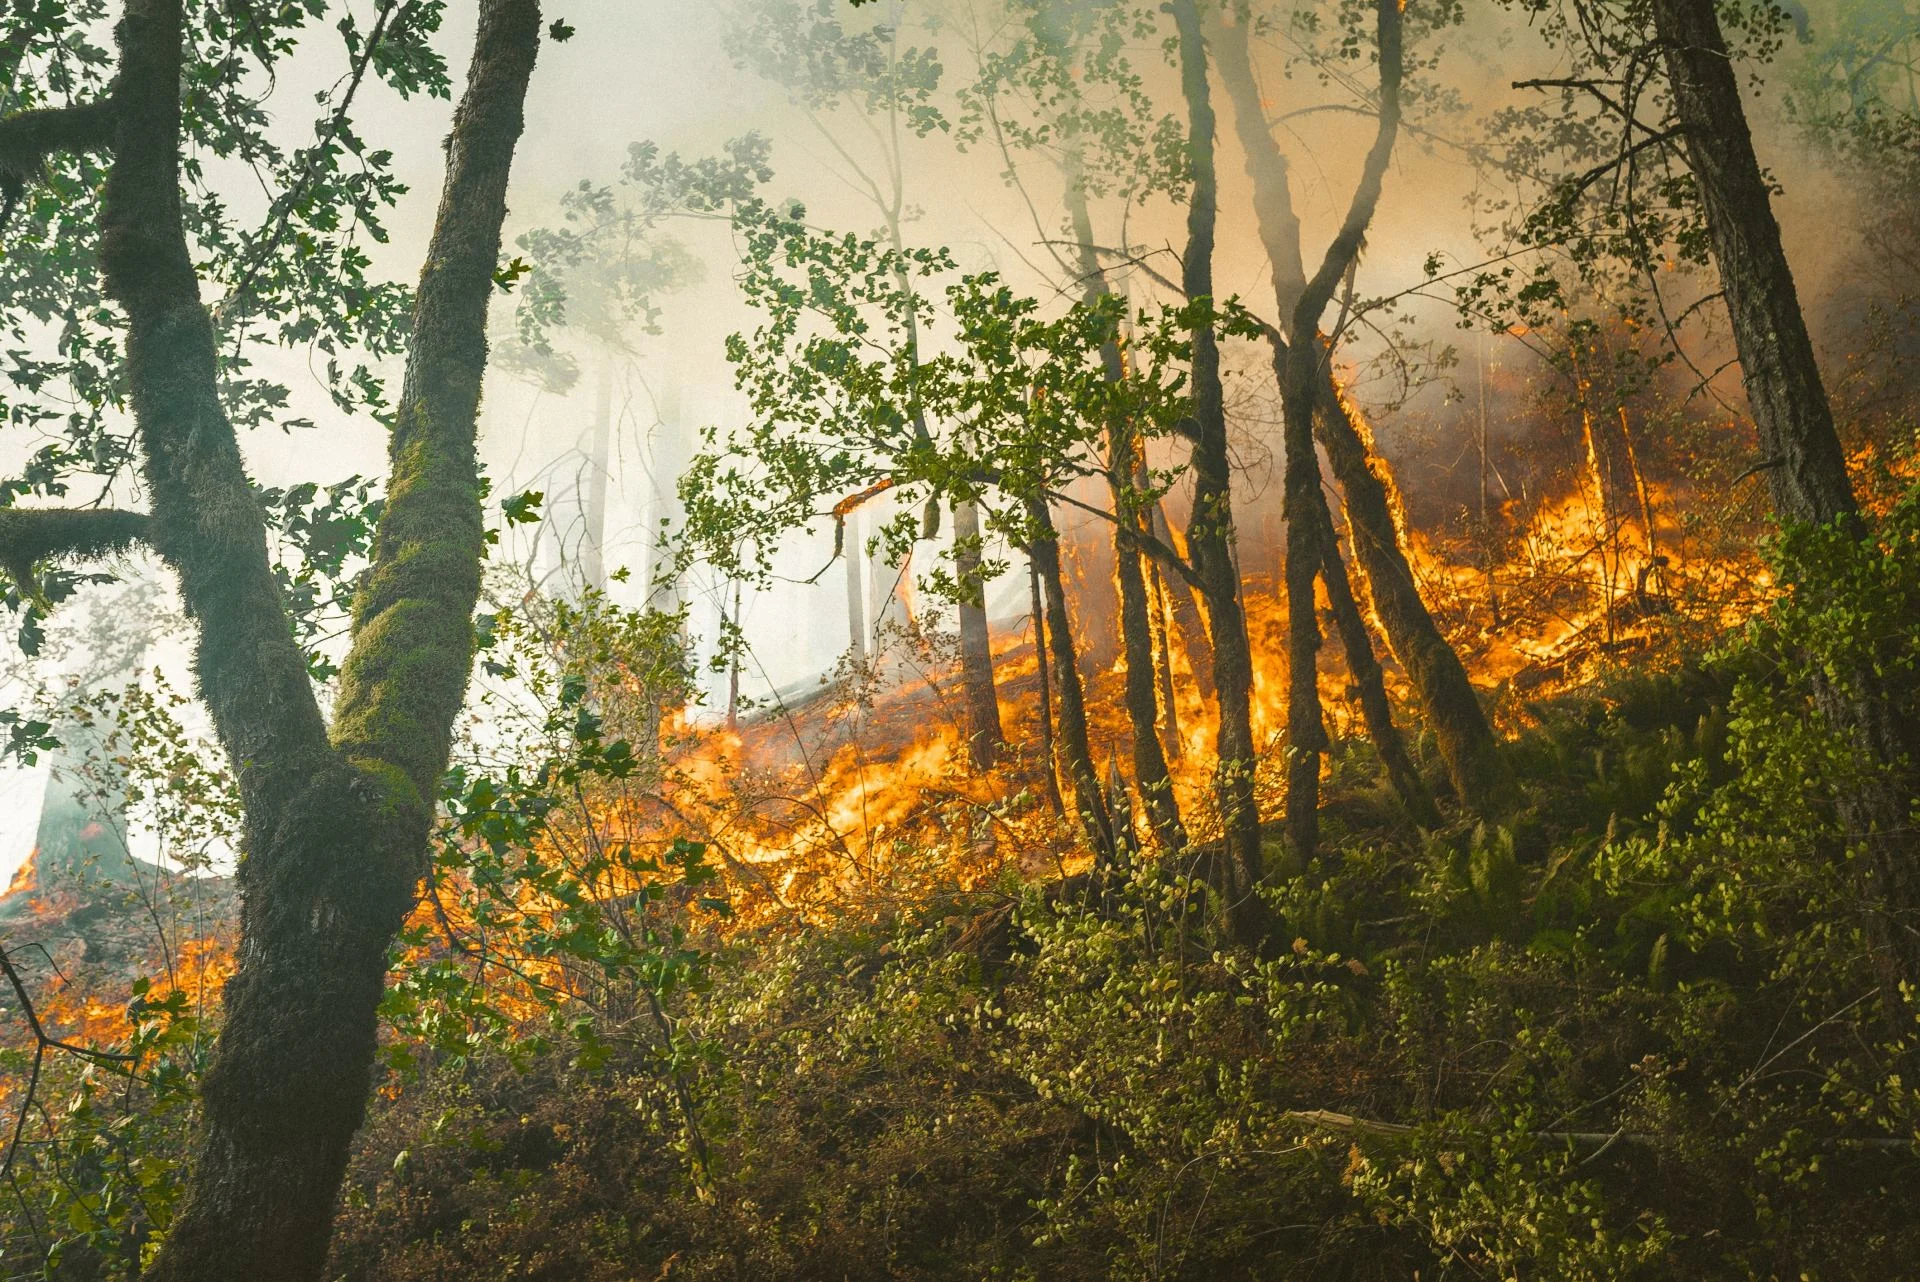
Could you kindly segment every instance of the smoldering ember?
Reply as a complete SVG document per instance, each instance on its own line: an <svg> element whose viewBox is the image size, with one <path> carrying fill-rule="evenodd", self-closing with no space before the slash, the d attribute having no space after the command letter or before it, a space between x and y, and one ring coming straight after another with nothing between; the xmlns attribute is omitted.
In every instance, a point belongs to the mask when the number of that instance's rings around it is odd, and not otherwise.
<svg viewBox="0 0 1920 1282"><path fill-rule="evenodd" d="M1908 1278L1920 1268L1920 429L1920 5L1908 0L21 0L0 12L0 654L0 1282L1121 1282Z"/></svg>

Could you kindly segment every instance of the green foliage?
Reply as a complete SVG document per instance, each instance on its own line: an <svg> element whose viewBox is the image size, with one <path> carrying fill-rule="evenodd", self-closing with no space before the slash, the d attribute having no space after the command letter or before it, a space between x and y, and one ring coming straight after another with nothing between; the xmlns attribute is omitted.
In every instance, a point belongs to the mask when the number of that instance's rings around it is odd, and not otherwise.
<svg viewBox="0 0 1920 1282"><path fill-rule="evenodd" d="M924 506L971 500L981 506L986 529L1020 545L1032 539L1027 498L1060 493L1072 480L1104 471L1104 432L1118 418L1147 439L1172 433L1187 413L1185 364L1192 327L1211 324L1222 333L1249 336L1259 330L1238 304L1206 301L1132 316L1117 296L1078 301L1052 317L993 273L964 274L944 251L892 248L878 239L822 231L806 223L804 209L750 202L733 213L744 255L743 293L764 318L752 333L731 336L727 353L752 410L748 426L724 435L715 429L680 483L688 523L682 558L704 557L730 575L767 575L780 536L832 513L837 529L844 508L886 489L901 511L877 536L897 557L923 532L914 514ZM1130 378L1109 379L1104 350L1124 343L1135 358ZM1173 484L1177 474L1162 472L1133 501L1145 505ZM964 589L949 575L934 582L957 595Z"/></svg>
<svg viewBox="0 0 1920 1282"><path fill-rule="evenodd" d="M225 409L238 425L310 426L287 413L288 388L254 373L253 353L262 345L308 349L340 410L385 414L389 402L373 362L401 350L411 292L375 275L364 244L387 240L383 214L405 191L392 172L392 154L363 138L353 117L353 98L367 79L377 78L402 95L449 93L446 66L431 44L444 10L440 3L381 3L372 23L326 0L268 6L189 5L183 100L185 214L193 255L216 294ZM54 156L13 204L0 283L13 349L5 421L52 435L27 470L4 483L8 494L61 495L83 477L111 479L129 465L128 439L109 425L125 407L119 356L123 320L102 296L91 236L104 170L100 157ZM21 7L0 73L11 111L96 100L108 91L114 55L96 39L112 22L106 0ZM313 143L289 150L273 141L265 105L285 61L331 24L347 72L320 97ZM242 222L222 195L216 181L234 165L247 166L273 198L257 224Z"/></svg>
<svg viewBox="0 0 1920 1282"><path fill-rule="evenodd" d="M403 959L382 1011L399 1038L388 1046L391 1064L411 1070L423 1052L444 1068L497 1045L522 1064L562 1036L585 1064L604 1059L609 1025L622 1012L641 1012L659 1038L652 1048L673 1073L700 1050L680 1035L663 1008L681 989L704 983L704 959L685 912L724 921L730 910L704 846L680 837L644 841L635 835L632 808L658 780L660 709L683 698L687 681L676 616L619 609L592 592L579 607L557 604L550 619L507 611L482 615L481 645L488 671L511 681L528 717L505 752L472 753L445 776L427 905L398 943Z"/></svg>
<svg viewBox="0 0 1920 1282"><path fill-rule="evenodd" d="M310 673L316 681L326 681L339 671L321 645L344 631L358 583L369 562L374 537L385 503L375 492L375 483L356 475L327 486L307 481L287 488L267 487L256 490L269 529L275 537L273 566L295 633L307 656Z"/></svg>
<svg viewBox="0 0 1920 1282"><path fill-rule="evenodd" d="M833 0L746 0L734 7L726 34L727 49L736 64L788 89L796 104L813 111L830 111L851 104L868 115L895 118L920 137L949 127L935 99L944 70L936 49L901 45L898 35L908 6L893 0L884 5L885 20L848 26Z"/></svg>

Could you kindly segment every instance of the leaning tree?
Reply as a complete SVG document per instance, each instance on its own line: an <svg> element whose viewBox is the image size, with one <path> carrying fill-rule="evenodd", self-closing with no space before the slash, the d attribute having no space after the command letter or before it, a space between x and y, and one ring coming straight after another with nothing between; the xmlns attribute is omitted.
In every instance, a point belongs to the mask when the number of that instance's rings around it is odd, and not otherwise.
<svg viewBox="0 0 1920 1282"><path fill-rule="evenodd" d="M365 1113L389 944L413 901L474 647L472 618L486 545L475 431L508 179L541 30L537 0L480 0L467 88L452 120L439 213L416 291L378 283L362 244L403 188L352 122L353 95L374 76L403 94L446 91L446 71L428 42L442 15L436 0L383 0L371 25L338 16L350 63L308 147L277 148L259 95L327 6L124 0L109 51L96 38L113 14L90 2L16 7L3 58L15 111L0 121L0 182L12 224L0 284L21 370L8 418L52 438L1 491L0 556L14 580L12 601L32 615L83 578L66 566L139 544L171 574L195 629L194 674L244 801L241 944L204 1096L187 1200L145 1273L150 1279L308 1279L320 1275L350 1142ZM248 362L261 340L316 351L340 407L377 412L390 431L384 505L354 594L348 647L328 714L318 696L295 605L269 547L269 510L249 476L236 429L293 420L287 394ZM221 167L249 166L276 194L257 224L242 225L212 182ZM372 359L406 351L399 398L388 404ZM107 506L116 486L139 503Z"/></svg>

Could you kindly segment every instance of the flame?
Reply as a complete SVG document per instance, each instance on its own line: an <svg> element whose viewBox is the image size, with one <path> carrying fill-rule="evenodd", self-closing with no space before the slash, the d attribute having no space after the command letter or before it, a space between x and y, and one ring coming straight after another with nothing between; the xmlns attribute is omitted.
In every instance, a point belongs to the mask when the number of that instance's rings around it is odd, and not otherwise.
<svg viewBox="0 0 1920 1282"><path fill-rule="evenodd" d="M5 891L0 893L0 898L30 894L38 885L38 876L37 871L40 852L36 846L26 859L15 870Z"/></svg>

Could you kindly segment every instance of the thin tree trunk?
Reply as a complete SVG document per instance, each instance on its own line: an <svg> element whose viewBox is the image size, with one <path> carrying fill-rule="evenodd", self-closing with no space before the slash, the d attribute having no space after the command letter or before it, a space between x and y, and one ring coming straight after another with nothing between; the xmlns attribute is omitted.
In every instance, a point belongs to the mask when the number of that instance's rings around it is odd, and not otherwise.
<svg viewBox="0 0 1920 1282"><path fill-rule="evenodd" d="M1163 751L1169 760L1179 760L1184 754L1171 651L1170 610L1164 570L1156 564L1149 562L1150 626L1161 720L1158 724L1162 739Z"/></svg>
<svg viewBox="0 0 1920 1282"><path fill-rule="evenodd" d="M729 732L737 732L739 723L741 662L737 642L728 662L728 687L726 725ZM734 585L732 608L731 612L732 628L736 638L740 634L742 603L742 583L736 579Z"/></svg>
<svg viewBox="0 0 1920 1282"><path fill-rule="evenodd" d="M1159 712L1150 607L1142 559L1137 546L1117 530L1115 540L1121 611L1121 632L1126 655L1125 696L1132 732L1135 779L1156 842L1163 852L1177 852L1186 846L1185 832L1169 769L1158 735ZM1124 465L1123 453L1131 453L1130 445L1118 431L1110 442L1110 470ZM1136 519L1123 512L1121 520ZM1116 486L1116 501L1122 491Z"/></svg>
<svg viewBox="0 0 1920 1282"><path fill-rule="evenodd" d="M1251 725L1252 663L1232 549L1231 466L1217 341L1210 325L1200 325L1192 332L1193 437L1191 458L1195 479L1194 511L1188 527L1188 549L1208 612L1219 718L1217 795L1230 876L1227 903L1229 927L1241 942L1252 942L1261 930L1265 914L1255 891L1263 876L1260 825L1254 786L1256 754ZM1171 0L1169 6L1177 29L1183 94L1188 110L1188 150L1192 181L1182 287L1189 301L1212 299L1217 200L1214 156L1216 127L1208 82L1208 60L1196 0Z"/></svg>
<svg viewBox="0 0 1920 1282"><path fill-rule="evenodd" d="M184 236L179 185L182 0L130 0L122 26L116 155L103 198L101 262L108 289L127 312L126 368L145 465L156 549L174 570L199 634L195 668L217 730L237 772L245 811L241 941L213 1062L203 1084L203 1113L184 1205L145 1275L152 1282L266 1279L305 1282L321 1275L348 1149L367 1102L388 950L425 865L428 824L467 681L484 537L474 442L487 319L510 166L541 28L534 0L481 0L468 87L454 119L440 214L416 299L409 364L391 439L388 496L341 681L330 742L267 559L263 520L218 396L214 339Z"/></svg>
<svg viewBox="0 0 1920 1282"><path fill-rule="evenodd" d="M1321 644L1314 587L1322 569L1339 558L1337 549L1325 546L1324 533L1331 533L1331 521L1321 522L1325 507L1311 428L1311 399L1301 405L1289 369L1283 376L1285 461L1283 495L1288 534L1285 566L1288 627L1288 676L1286 825L1296 866L1304 872L1317 852L1319 779L1323 756L1330 746L1318 689L1318 654Z"/></svg>
<svg viewBox="0 0 1920 1282"><path fill-rule="evenodd" d="M1038 690L1039 738L1047 798L1054 813L1063 816L1065 811L1064 801L1059 787L1055 746L1053 704L1051 693L1049 648L1046 635L1046 613L1042 594L1038 561L1029 553L1029 571L1031 602L1031 623L1035 647Z"/></svg>
<svg viewBox="0 0 1920 1282"><path fill-rule="evenodd" d="M1383 465L1373 456L1333 380L1329 362L1320 361L1316 429L1343 494L1356 564L1390 650L1407 674L1458 798L1471 810L1481 814L1496 814L1516 800L1516 780L1465 668L1427 609L1399 535Z"/></svg>
<svg viewBox="0 0 1920 1282"><path fill-rule="evenodd" d="M1486 378L1486 339L1483 333L1477 342L1477 392L1478 406L1476 436L1478 463L1478 491L1477 520L1488 602L1490 627L1497 630L1503 626L1501 601L1496 574L1496 553L1499 542L1493 527L1490 485L1489 429Z"/></svg>
<svg viewBox="0 0 1920 1282"><path fill-rule="evenodd" d="M1393 721L1391 703L1364 618L1353 592L1345 564L1338 554L1338 537L1324 501L1319 507L1322 524L1318 539L1327 554L1321 573L1370 741L1374 743L1394 790L1417 823L1434 826L1440 819L1432 798L1411 759L1401 733Z"/></svg>
<svg viewBox="0 0 1920 1282"><path fill-rule="evenodd" d="M1317 571L1337 560L1337 548L1324 546L1333 529L1326 515L1312 433L1321 365L1330 365L1331 354L1317 340L1320 318L1338 282L1352 269L1375 210L1399 127L1403 28L1400 0L1378 0L1377 39L1380 80L1378 129L1345 219L1314 275L1307 281L1294 312L1291 331L1302 340L1290 345L1281 383L1286 444L1286 506L1289 533L1288 590L1290 671L1288 825L1296 856L1304 864L1313 858L1317 843L1320 757L1327 745L1318 697L1315 657L1321 641L1312 589Z"/></svg>
<svg viewBox="0 0 1920 1282"><path fill-rule="evenodd" d="M602 352L596 380L595 414L588 467L580 504L582 524L579 579L585 588L600 590L606 589L605 545L609 484L612 462L612 436L613 364L610 354Z"/></svg>
<svg viewBox="0 0 1920 1282"><path fill-rule="evenodd" d="M1044 596L1057 718L1054 746L1060 760L1060 770L1073 790L1075 816L1094 851L1096 863L1104 864L1113 857L1113 829L1091 752L1082 685L1061 570L1057 538L1045 500L1031 497L1025 504L1036 535L1028 551Z"/></svg>
<svg viewBox="0 0 1920 1282"><path fill-rule="evenodd" d="M1354 556L1389 649L1407 673L1420 709L1429 721L1457 794L1470 808L1488 813L1508 803L1513 779L1463 665L1438 628L1421 597L1395 521L1383 462L1374 457L1334 383L1330 361L1318 361L1315 430L1343 493ZM1286 158L1270 132L1254 77L1245 27L1219 23L1216 34L1219 69L1235 109L1236 128L1252 183L1257 227L1268 256L1280 326L1286 327L1287 349L1299 338L1292 322L1306 283L1301 257L1299 223L1291 202ZM1276 371L1283 369L1287 358L1282 344L1275 343Z"/></svg>
<svg viewBox="0 0 1920 1282"><path fill-rule="evenodd" d="M978 508L971 500L963 500L952 505L956 540L956 570L963 594L957 607L963 688L967 717L969 763L976 771L991 768L1004 745L981 571Z"/></svg>
<svg viewBox="0 0 1920 1282"><path fill-rule="evenodd" d="M1130 425L1117 416L1107 424L1107 474L1115 524L1113 543L1119 599L1120 633L1126 665L1124 691L1131 729L1134 776L1157 846L1172 854L1185 848L1186 837L1168 765L1159 741L1153 643L1142 554L1135 536L1143 530L1133 487L1138 447ZM1095 250L1091 216L1077 164L1068 165L1066 195L1085 285L1085 297L1091 302L1111 295ZM1103 373L1111 384L1126 377L1119 344L1110 341L1102 346Z"/></svg>
<svg viewBox="0 0 1920 1282"><path fill-rule="evenodd" d="M1165 594L1165 602L1188 665L1189 673L1203 702L1212 702L1217 695L1213 676L1213 648L1202 613L1191 585L1177 567L1162 566L1160 572ZM1173 548L1172 528L1161 502L1155 502L1148 514L1151 532L1159 543L1168 548ZM1145 482L1137 481L1142 489Z"/></svg>
<svg viewBox="0 0 1920 1282"><path fill-rule="evenodd" d="M1763 457L1759 461L1776 514L1786 522L1837 526L1863 538L1865 530L1770 202L1769 188L1755 154L1731 58L1711 0L1653 0L1653 16L1666 61L1673 102L1700 194ZM1913 1026L1900 985L1920 983L1920 840L1912 821L1920 730L1900 716L1898 698L1882 677L1867 671L1817 679L1815 696L1823 714L1879 767L1840 798L1841 818L1865 844L1870 877L1869 930L1881 968L1883 1003L1890 1024L1910 1035Z"/></svg>
<svg viewBox="0 0 1920 1282"><path fill-rule="evenodd" d="M842 539L842 553L845 563L845 577L849 634L849 652L856 663L865 663L868 654L864 604L862 567L864 559L864 550L859 513L856 509L846 515Z"/></svg>

